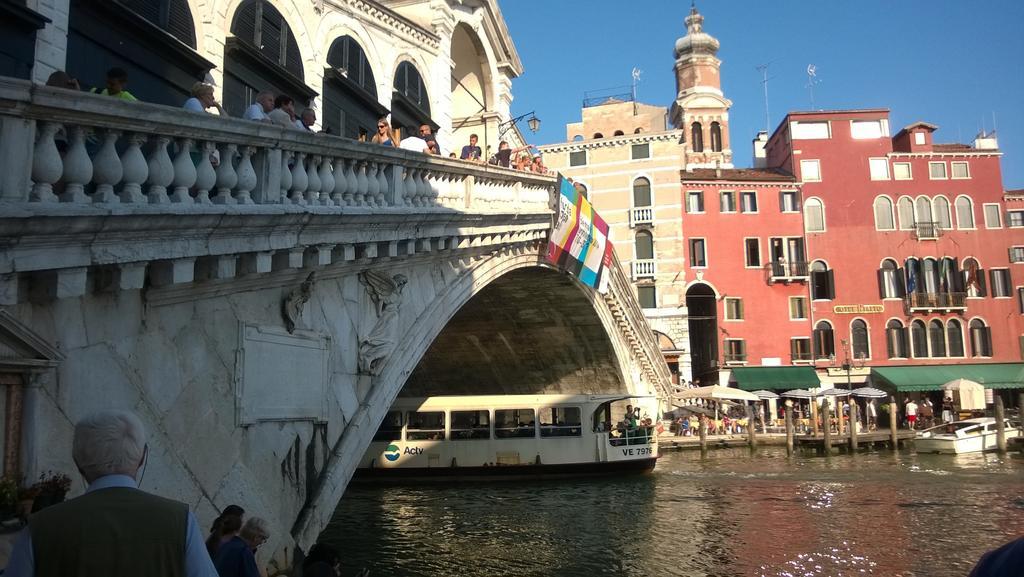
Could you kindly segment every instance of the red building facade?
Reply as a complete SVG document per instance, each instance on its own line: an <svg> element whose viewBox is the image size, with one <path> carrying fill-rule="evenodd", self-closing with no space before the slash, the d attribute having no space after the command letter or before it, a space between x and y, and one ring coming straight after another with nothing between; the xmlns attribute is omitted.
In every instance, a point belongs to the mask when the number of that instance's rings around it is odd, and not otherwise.
<svg viewBox="0 0 1024 577"><path fill-rule="evenodd" d="M701 301L689 299L694 375L727 380L737 367L814 365L823 381L865 381L872 367L1010 363L1024 359L1024 196L1003 190L996 138L983 135L971 145L934 143L935 126L920 121L891 134L887 109L790 113L764 145L763 169L682 172L683 242L690 246L687 272L695 290L703 282L715 298L715 310L701 309ZM735 214L720 210L719 197L731 190L756 196L757 209L744 212L741 197ZM702 267L692 245L705 245L706 261ZM756 243L760 245L760 271L749 256ZM714 351L698 353L714 331ZM690 210L701 193L705 212Z"/></svg>

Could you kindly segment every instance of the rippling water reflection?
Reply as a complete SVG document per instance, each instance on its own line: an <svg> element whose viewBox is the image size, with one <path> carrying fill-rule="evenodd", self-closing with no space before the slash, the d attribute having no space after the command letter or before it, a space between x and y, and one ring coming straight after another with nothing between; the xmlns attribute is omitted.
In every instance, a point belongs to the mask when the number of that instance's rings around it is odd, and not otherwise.
<svg viewBox="0 0 1024 577"><path fill-rule="evenodd" d="M785 455L769 449L752 458L746 450L712 452L706 460L693 453L670 453L662 458L653 476L517 484L488 483L422 487L350 487L322 539L340 547L348 568L370 567L374 576L535 576L658 575L800 577L833 576L964 576L983 552L1024 533L1024 462L1018 457L866 454L842 457L785 459Z"/></svg>

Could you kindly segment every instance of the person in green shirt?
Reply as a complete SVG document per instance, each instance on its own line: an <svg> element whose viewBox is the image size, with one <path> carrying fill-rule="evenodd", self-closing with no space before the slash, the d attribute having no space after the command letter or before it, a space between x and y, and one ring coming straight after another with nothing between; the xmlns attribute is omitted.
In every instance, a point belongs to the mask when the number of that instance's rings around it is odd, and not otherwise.
<svg viewBox="0 0 1024 577"><path fill-rule="evenodd" d="M106 77L106 87L101 91L97 91L94 87L91 92L116 97L128 101L137 101L137 98L126 89L128 82L128 77L127 72L122 68L118 67L114 67L108 70Z"/></svg>

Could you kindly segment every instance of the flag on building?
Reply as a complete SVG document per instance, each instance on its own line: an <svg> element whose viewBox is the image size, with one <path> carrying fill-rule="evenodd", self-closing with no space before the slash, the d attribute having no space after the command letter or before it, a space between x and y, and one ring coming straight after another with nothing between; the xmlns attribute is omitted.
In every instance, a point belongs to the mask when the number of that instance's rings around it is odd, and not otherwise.
<svg viewBox="0 0 1024 577"><path fill-rule="evenodd" d="M573 184L563 176L559 175L558 185L559 191L558 204L554 226L549 239L548 260L557 267L575 276L583 283L606 294L610 276L609 271L612 264L612 243L608 238L609 228L606 222L601 218L587 199L577 191Z"/></svg>

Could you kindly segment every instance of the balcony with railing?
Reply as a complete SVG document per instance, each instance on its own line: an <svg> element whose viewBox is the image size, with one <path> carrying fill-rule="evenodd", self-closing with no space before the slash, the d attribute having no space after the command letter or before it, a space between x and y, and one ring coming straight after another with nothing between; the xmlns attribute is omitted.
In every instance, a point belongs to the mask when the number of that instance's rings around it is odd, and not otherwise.
<svg viewBox="0 0 1024 577"><path fill-rule="evenodd" d="M639 225L653 225L653 207L647 206L649 207L638 207L630 209L630 226L635 227Z"/></svg>
<svg viewBox="0 0 1024 577"><path fill-rule="evenodd" d="M656 263L654 259L645 259L641 260L635 260L631 262L632 278L635 281L639 279L651 278L655 278L656 274Z"/></svg>
<svg viewBox="0 0 1024 577"><path fill-rule="evenodd" d="M934 240L939 238L942 232L939 222L920 221L915 223L913 232L916 239L921 240Z"/></svg>
<svg viewBox="0 0 1024 577"><path fill-rule="evenodd" d="M904 297L904 302L906 310L911 313L915 312L950 311L965 311L967 308L967 293L963 292L942 292L934 293L912 292Z"/></svg>
<svg viewBox="0 0 1024 577"><path fill-rule="evenodd" d="M775 283L806 282L809 278L809 267L807 261L794 261L790 262L782 261L777 261L765 265L768 284Z"/></svg>

